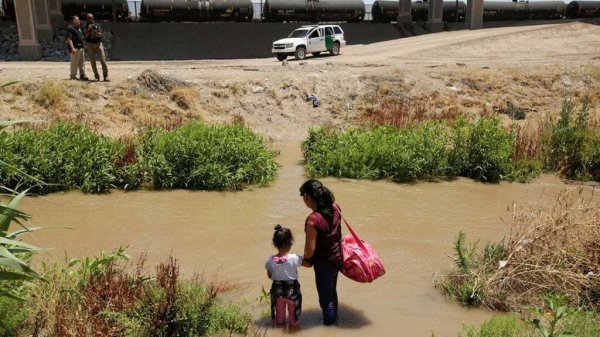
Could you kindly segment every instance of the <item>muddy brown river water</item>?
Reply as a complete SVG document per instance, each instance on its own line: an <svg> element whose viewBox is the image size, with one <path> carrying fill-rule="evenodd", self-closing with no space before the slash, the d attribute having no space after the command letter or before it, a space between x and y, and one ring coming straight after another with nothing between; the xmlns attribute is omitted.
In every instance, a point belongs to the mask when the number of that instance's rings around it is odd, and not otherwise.
<svg viewBox="0 0 600 337"><path fill-rule="evenodd" d="M359 284L340 276L338 290L340 301L340 325L332 328L322 328L312 269L301 269L300 274L304 300L301 328L296 331L268 328L267 336L291 334L298 336L430 336L434 330L438 336L456 336L463 324L475 324L491 317L492 313L482 309L466 309L447 299L433 286L434 275L450 271L452 264L452 243L459 230L466 231L468 240L498 241L506 229L501 219L509 219L511 203L549 203L560 190L575 188L561 182L558 178L547 176L528 184L482 184L466 179L417 184L329 179L323 181L333 190L346 217L360 235L375 247L387 268L387 274L372 284ZM301 253L303 249L303 221L309 213L297 191L304 180L300 149L296 141L276 144L283 154L278 159L282 166L277 179L271 186L239 192L146 191L132 192L115 191L105 195L84 195L80 191L25 199L22 209L33 216L33 225L46 227L28 239L39 246L50 248L44 258L63 262L65 256L74 257L98 255L101 250L110 251L121 246L127 246L127 252L134 257L147 252L149 265L165 259L170 253L177 258L183 275L205 274L240 284L234 297L246 302L260 326L269 326L261 315L263 308L257 301L262 286L271 286L264 269L265 258L274 252L270 242L274 224L279 223L290 226L297 239L292 251ZM594 187L588 187L586 193L590 195ZM58 229L49 227L69 227L73 229Z"/></svg>

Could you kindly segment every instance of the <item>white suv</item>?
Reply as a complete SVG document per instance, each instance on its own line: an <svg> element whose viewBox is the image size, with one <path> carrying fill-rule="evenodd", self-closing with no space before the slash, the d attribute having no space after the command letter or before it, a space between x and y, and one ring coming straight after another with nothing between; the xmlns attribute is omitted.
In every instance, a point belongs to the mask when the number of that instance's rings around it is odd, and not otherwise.
<svg viewBox="0 0 600 337"><path fill-rule="evenodd" d="M309 26L303 26L295 30L286 38L275 41L272 47L272 53L281 61L285 60L288 56L294 55L296 59L301 60L305 58L307 53L311 53L316 57L322 52L329 51L331 55L338 55L341 47L346 45L344 33L339 25L311 25Z"/></svg>

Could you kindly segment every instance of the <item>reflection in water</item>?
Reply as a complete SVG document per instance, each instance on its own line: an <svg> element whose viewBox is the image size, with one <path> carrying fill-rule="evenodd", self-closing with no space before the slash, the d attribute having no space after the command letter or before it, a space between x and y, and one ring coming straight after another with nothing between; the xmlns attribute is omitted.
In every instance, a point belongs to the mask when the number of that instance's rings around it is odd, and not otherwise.
<svg viewBox="0 0 600 337"><path fill-rule="evenodd" d="M451 269L452 243L460 229L465 231L469 240L498 241L506 230L501 219L510 219L509 207L513 203L550 203L554 195L567 187L554 177L544 177L531 184L483 184L464 179L416 184L328 179L323 180L334 192L345 216L359 234L376 248L386 266L387 274L372 284L359 284L340 276L337 287L340 298L340 327L321 327L321 312L318 305L312 269L301 268L299 275L303 293L303 312L300 329L295 331L269 328L270 336L293 334L297 336L428 336L435 330L438 336L455 336L464 323L478 323L492 314L484 310L468 310L444 298L433 285L433 275ZM25 199L22 207L33 216L33 225L47 228L32 235L32 242L42 247L50 247L50 257L63 262L65 252L70 256L97 255L100 250L110 251L120 246L127 246L129 255L148 254L149 264L164 260L171 253L179 260L181 273L211 275L240 284L241 289L230 295L248 302L258 322L270 328L270 323L260 319L263 308L257 301L262 286L270 287L264 268L265 258L274 252L271 242L272 228L277 222L290 227L297 238L292 252L301 253L303 248L303 221L309 212L298 195L298 188L305 179L300 163L301 155L298 143L282 143L281 169L278 180L268 187L238 192L151 191L129 192L115 191L106 195L85 195L75 192ZM73 228L72 230L50 229L51 226Z"/></svg>

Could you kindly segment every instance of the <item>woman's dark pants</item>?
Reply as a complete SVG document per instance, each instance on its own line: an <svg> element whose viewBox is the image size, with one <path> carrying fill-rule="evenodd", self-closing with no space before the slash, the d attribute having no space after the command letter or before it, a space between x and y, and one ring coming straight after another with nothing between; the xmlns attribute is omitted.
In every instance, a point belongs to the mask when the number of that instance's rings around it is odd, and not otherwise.
<svg viewBox="0 0 600 337"><path fill-rule="evenodd" d="M337 319L338 301L336 288L337 284L337 279L339 271L338 267L319 264L314 264L314 266L316 285L318 293L321 310L322 308L324 324L329 325L335 324Z"/></svg>

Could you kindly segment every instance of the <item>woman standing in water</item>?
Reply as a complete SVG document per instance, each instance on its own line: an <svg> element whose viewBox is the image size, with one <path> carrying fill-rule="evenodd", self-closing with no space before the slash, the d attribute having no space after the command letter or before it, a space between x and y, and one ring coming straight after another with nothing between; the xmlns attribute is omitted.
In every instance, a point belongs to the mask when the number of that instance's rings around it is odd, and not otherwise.
<svg viewBox="0 0 600 337"><path fill-rule="evenodd" d="M320 306L323 313L324 325L330 325L335 324L337 319L338 301L336 289L338 274L342 264L341 225L341 213L339 207L335 202L334 194L319 181L310 179L300 187L300 193L306 206L313 211L307 218L305 224L306 241L302 266L314 268L316 285L318 293Z"/></svg>

